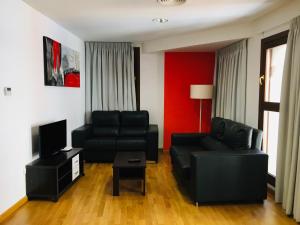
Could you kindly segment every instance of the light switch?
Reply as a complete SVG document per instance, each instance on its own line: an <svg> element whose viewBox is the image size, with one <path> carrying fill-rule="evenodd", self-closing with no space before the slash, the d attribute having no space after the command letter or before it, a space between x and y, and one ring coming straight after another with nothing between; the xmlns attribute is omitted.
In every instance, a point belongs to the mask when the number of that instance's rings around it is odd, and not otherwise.
<svg viewBox="0 0 300 225"><path fill-rule="evenodd" d="M10 87L4 87L4 96L11 96L12 94L12 88Z"/></svg>

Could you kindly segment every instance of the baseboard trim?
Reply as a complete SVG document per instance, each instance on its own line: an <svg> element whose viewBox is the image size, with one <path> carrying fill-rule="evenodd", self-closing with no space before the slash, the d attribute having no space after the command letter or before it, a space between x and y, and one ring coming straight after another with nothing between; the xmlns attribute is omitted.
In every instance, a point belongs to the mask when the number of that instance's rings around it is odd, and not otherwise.
<svg viewBox="0 0 300 225"><path fill-rule="evenodd" d="M0 223L1 223L9 217L17 210L21 207L26 203L28 202L28 200L27 196L25 196L4 212L0 215Z"/></svg>

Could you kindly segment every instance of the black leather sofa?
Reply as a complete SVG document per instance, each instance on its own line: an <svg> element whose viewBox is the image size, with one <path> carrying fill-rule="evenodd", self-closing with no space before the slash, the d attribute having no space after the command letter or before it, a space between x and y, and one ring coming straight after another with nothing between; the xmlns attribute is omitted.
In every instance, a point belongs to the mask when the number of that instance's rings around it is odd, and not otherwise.
<svg viewBox="0 0 300 225"><path fill-rule="evenodd" d="M155 161L158 162L158 125L149 125L149 115L147 111L94 111L92 114L92 124L80 127L72 131L72 147L80 147L84 148L84 158L86 161L97 162L113 162L116 153L120 151L145 151L147 160Z"/></svg>
<svg viewBox="0 0 300 225"><path fill-rule="evenodd" d="M196 204L200 203L245 201L262 202L267 196L267 179L268 155L261 151L262 135L262 131L250 127L240 123L218 117L212 119L212 129L210 134L197 133L183 134L173 134L171 138L171 146L170 150L171 160L173 167L173 172L178 181L178 183L186 188L192 199Z"/></svg>

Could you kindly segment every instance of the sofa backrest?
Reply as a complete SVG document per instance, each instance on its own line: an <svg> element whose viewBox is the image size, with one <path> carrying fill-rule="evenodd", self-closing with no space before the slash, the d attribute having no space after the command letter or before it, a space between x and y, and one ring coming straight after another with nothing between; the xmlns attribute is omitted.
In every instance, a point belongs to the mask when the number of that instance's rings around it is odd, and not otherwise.
<svg viewBox="0 0 300 225"><path fill-rule="evenodd" d="M110 136L117 136L119 135L120 117L120 112L118 111L93 111L92 114L92 131L94 136L103 136L101 137Z"/></svg>
<svg viewBox="0 0 300 225"><path fill-rule="evenodd" d="M252 148L252 141L253 143L252 136L253 128L243 124L230 120L218 117L216 117L212 119L212 123L211 136L225 143L225 144L233 149L248 149Z"/></svg>
<svg viewBox="0 0 300 225"><path fill-rule="evenodd" d="M222 118L218 117L216 117L212 119L211 134L211 136L221 141L224 139L224 135L225 129L226 123L225 125L226 120Z"/></svg>
<svg viewBox="0 0 300 225"><path fill-rule="evenodd" d="M120 128L120 135L123 136L145 136L147 132L147 130L149 126L149 115L147 111L122 111L120 114L120 123L121 121Z"/></svg>
<svg viewBox="0 0 300 225"><path fill-rule="evenodd" d="M123 112L115 111L92 111L92 130L93 136L98 137L113 137L122 136L126 137L145 136L147 132L149 125L149 116L148 111L121 111Z"/></svg>
<svg viewBox="0 0 300 225"><path fill-rule="evenodd" d="M232 148L236 150L238 150L242 149L242 150L251 148L252 140L252 136L253 128L243 124L235 122L231 120L226 120L226 123L224 135L224 143Z"/></svg>
<svg viewBox="0 0 300 225"><path fill-rule="evenodd" d="M122 111L120 114L121 126L124 127L141 127L148 128L149 124L149 115L147 111L141 110L143 111Z"/></svg>

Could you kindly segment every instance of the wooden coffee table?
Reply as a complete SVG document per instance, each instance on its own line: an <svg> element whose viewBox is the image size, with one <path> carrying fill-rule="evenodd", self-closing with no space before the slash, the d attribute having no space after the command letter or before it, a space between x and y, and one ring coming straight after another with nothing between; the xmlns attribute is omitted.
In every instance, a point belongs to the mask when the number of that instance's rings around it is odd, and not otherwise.
<svg viewBox="0 0 300 225"><path fill-rule="evenodd" d="M142 180L142 192L144 196L145 194L145 185L146 181L145 174L146 165L145 152L118 152L115 158L113 165L113 196L119 196L119 183L120 179L138 179ZM128 162L132 159L138 159L141 161L135 162Z"/></svg>

